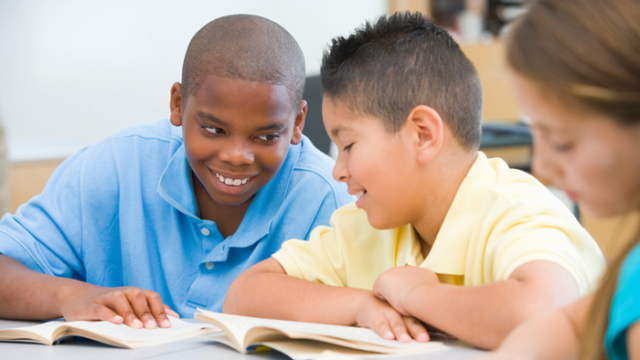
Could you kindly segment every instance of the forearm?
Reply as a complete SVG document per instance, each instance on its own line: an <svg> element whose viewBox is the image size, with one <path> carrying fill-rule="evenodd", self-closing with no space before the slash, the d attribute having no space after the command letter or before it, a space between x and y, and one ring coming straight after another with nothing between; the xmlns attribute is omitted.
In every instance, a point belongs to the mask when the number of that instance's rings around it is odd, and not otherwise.
<svg viewBox="0 0 640 360"><path fill-rule="evenodd" d="M524 284L514 280L507 280L482 286L467 287L439 284L417 288L407 299L405 306L406 311L413 316L423 321L478 347L490 349L495 349L511 330L535 313L548 310L554 306L536 298L541 298L524 289Z"/></svg>
<svg viewBox="0 0 640 360"><path fill-rule="evenodd" d="M11 319L40 320L58 318L62 316L60 300L63 296L59 295L74 286L92 286L79 281L51 276L32 271L15 259L0 254L0 301L0 318Z"/></svg>
<svg viewBox="0 0 640 360"><path fill-rule="evenodd" d="M269 318L346 325L353 325L357 322L355 318L358 304L362 302L363 298L373 296L370 291L325 285L303 280L286 275L275 259L268 259L245 272L236 279L228 290L223 309L227 313Z"/></svg>

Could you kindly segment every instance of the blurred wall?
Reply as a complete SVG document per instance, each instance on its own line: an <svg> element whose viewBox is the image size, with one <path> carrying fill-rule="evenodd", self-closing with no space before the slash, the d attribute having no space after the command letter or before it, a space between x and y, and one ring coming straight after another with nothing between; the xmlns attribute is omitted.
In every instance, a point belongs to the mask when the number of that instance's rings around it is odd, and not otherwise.
<svg viewBox="0 0 640 360"><path fill-rule="evenodd" d="M288 30L300 44L305 55L308 74L318 74L323 49L334 36L348 34L366 20L388 12L388 0L334 0L312 1L284 0L246 0L224 1L184 0L179 2L164 0L28 0L0 0L0 112L3 116L9 147L9 158L15 161L66 157L80 148L130 124L166 118L169 114L169 90L174 81L180 81L182 61L189 41L196 31L214 18L235 13L246 13L264 16L278 23Z"/></svg>
<svg viewBox="0 0 640 360"><path fill-rule="evenodd" d="M9 170L6 152L6 147L4 130L2 120L0 117L0 218L7 212L9 211Z"/></svg>

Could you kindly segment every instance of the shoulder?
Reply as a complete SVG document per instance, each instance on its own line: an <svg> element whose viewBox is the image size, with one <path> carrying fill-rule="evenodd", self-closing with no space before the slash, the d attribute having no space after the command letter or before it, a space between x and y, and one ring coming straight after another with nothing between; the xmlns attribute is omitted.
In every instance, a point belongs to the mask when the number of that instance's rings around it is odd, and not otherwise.
<svg viewBox="0 0 640 360"><path fill-rule="evenodd" d="M88 194L93 191L104 194L99 196L106 196L124 186L129 189L132 184L140 184L155 189L160 175L165 169L171 158L182 144L181 128L173 127L168 120L161 120L152 122L134 125L123 129L85 148L64 161L53 174L47 186L52 186L62 182L73 183L84 189L83 193Z"/></svg>
<svg viewBox="0 0 640 360"><path fill-rule="evenodd" d="M511 234L515 239L532 238L538 238L542 236L540 231L544 232L545 241L559 241L567 244L572 243L588 250L589 253L597 253L595 242L579 223L571 209L555 195L544 185L531 175L522 171L508 168L504 162L500 160L501 164L497 164L495 174L495 182L488 190L483 201L481 221L487 225L491 224L492 234L496 235Z"/></svg>
<svg viewBox="0 0 640 360"><path fill-rule="evenodd" d="M310 140L304 135L300 144L299 155L298 159L294 167L294 171L303 172L323 180L329 183L335 183L332 176L333 167L335 163L329 156L318 150Z"/></svg>
<svg viewBox="0 0 640 360"><path fill-rule="evenodd" d="M509 168L503 160L499 159L489 159L488 161L495 170L495 184L489 188L488 195L495 196L500 203L505 207L510 209L517 208L525 212L529 212L538 213L538 212L551 213L555 216L563 218L575 218L569 208L544 185L532 175L523 171Z"/></svg>
<svg viewBox="0 0 640 360"><path fill-rule="evenodd" d="M119 146L125 143L135 142L143 145L147 143L169 143L173 141L182 144L182 139L181 128L175 127L166 119L155 121L137 124L122 129L108 136L91 147L98 147L96 148L114 146Z"/></svg>
<svg viewBox="0 0 640 360"><path fill-rule="evenodd" d="M299 156L293 168L291 185L294 187L299 186L309 187L313 188L315 192L323 191L331 195L337 206L341 206L349 202L353 201L354 198L348 194L346 185L338 182L334 179L332 174L335 163L329 156L317 149L309 139L304 136L299 146Z"/></svg>
<svg viewBox="0 0 640 360"><path fill-rule="evenodd" d="M614 307L623 308L631 306L637 309L635 312L634 316L640 318L640 294L640 286L637 285L640 283L640 244L636 244L634 248L628 253L622 263L618 277L617 287L613 303Z"/></svg>
<svg viewBox="0 0 640 360"><path fill-rule="evenodd" d="M601 251L591 236L581 225L569 207L553 194L550 190L531 175L520 170L510 169L500 160L501 164L497 164L495 184L489 189L486 200L487 206L482 216L488 236L488 256L494 256L497 272L495 278L506 278L515 268L529 261L544 260L556 263L564 267L576 280L582 295L594 289L605 265ZM502 275L497 274L502 271Z"/></svg>
<svg viewBox="0 0 640 360"><path fill-rule="evenodd" d="M619 283L627 282L636 284L640 283L640 243L631 250L624 260L620 272ZM640 287L634 286L632 288L637 289L637 293L640 301Z"/></svg>
<svg viewBox="0 0 640 360"><path fill-rule="evenodd" d="M110 163L117 167L130 165L147 167L156 165L164 167L175 151L181 146L183 141L180 127L174 127L167 119L158 121L150 122L133 125L113 133L102 140L84 149L81 155L84 164L82 168L92 168Z"/></svg>

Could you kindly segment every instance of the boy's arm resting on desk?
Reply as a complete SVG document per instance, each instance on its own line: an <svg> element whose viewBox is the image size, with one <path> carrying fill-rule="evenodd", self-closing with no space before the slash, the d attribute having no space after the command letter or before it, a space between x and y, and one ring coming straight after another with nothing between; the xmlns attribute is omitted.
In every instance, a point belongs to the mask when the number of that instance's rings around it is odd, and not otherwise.
<svg viewBox="0 0 640 360"><path fill-rule="evenodd" d="M133 287L107 288L89 284L81 281L48 275L31 270L15 259L0 254L0 318L11 319L35 320L52 319L62 317L69 321L78 320L104 320L118 324L123 322L128 325L137 328L145 327L154 328L158 323L160 327L171 327L167 315L179 316L164 304L157 293Z"/></svg>
<svg viewBox="0 0 640 360"><path fill-rule="evenodd" d="M344 287L325 285L289 276L275 258L270 258L253 266L238 277L230 286L224 302L223 311L227 313L258 317L343 325L358 325L372 329L385 338L408 342L412 337L420 341L427 341L428 337L424 326L412 317L403 317L386 302L376 298L371 291Z"/></svg>
<svg viewBox="0 0 640 360"><path fill-rule="evenodd" d="M519 266L506 280L479 286L453 286L439 283L435 274L429 270L415 267L400 267L391 269L381 275L374 285L374 295L386 300L403 315L410 315L474 345L494 350L513 328L535 314L563 306L579 298L579 289L573 277L562 266L546 261L533 261Z"/></svg>
<svg viewBox="0 0 640 360"><path fill-rule="evenodd" d="M587 312L594 298L593 293L563 308L534 317L517 327L504 341L494 354L482 358L482 360L519 359L526 360L542 359L546 360L561 359L574 359L579 357L579 339L581 335L575 331L586 327Z"/></svg>

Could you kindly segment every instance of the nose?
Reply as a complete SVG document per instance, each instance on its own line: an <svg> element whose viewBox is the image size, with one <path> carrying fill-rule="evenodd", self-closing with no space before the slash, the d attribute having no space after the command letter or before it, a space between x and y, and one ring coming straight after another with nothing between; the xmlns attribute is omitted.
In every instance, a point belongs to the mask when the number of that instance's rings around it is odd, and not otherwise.
<svg viewBox="0 0 640 360"><path fill-rule="evenodd" d="M560 176L560 171L555 159L554 155L550 149L550 145L543 143L544 142L535 136L533 137L533 156L531 164L533 175L534 173L537 177L546 178L551 180L555 180Z"/></svg>
<svg viewBox="0 0 640 360"><path fill-rule="evenodd" d="M221 160L230 163L235 166L247 165L253 163L255 156L251 146L244 141L230 141L225 144L223 149L220 151L219 156Z"/></svg>
<svg viewBox="0 0 640 360"><path fill-rule="evenodd" d="M350 177L346 164L346 160L344 154L343 156L341 150L338 154L333 170L333 175L334 179L340 182L347 182Z"/></svg>

